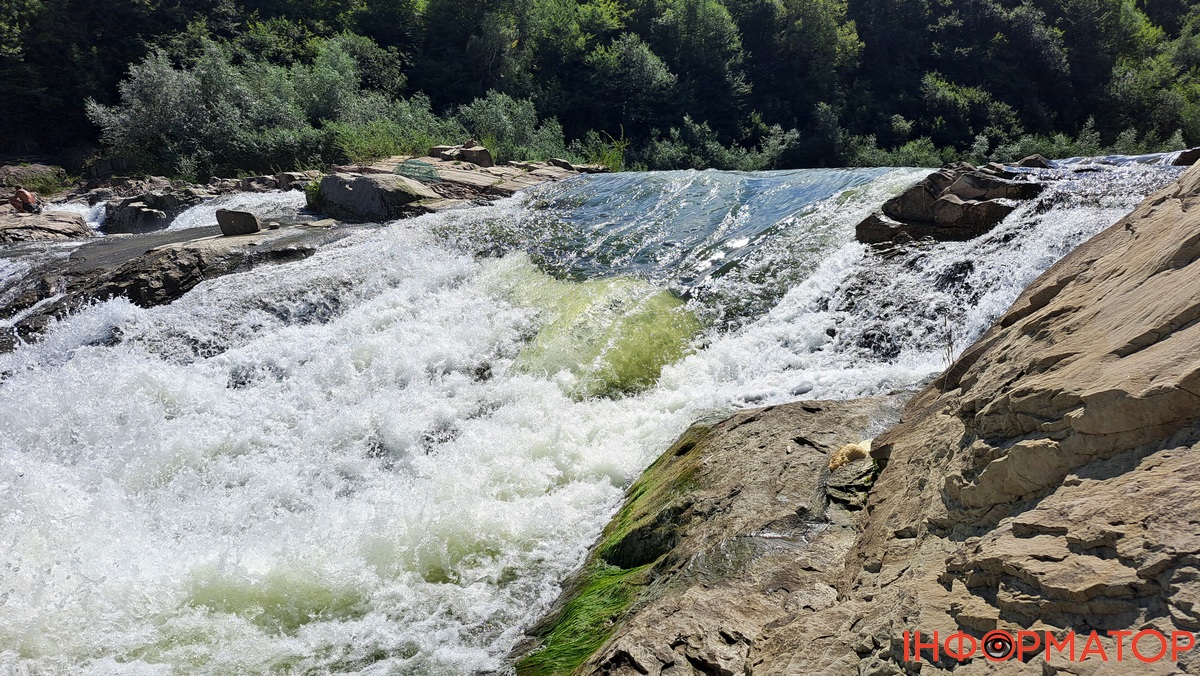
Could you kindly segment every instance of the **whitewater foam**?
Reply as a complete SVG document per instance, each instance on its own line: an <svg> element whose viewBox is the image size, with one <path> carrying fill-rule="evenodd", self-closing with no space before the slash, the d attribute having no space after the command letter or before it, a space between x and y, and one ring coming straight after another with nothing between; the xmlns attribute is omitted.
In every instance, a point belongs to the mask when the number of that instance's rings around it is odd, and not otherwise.
<svg viewBox="0 0 1200 676"><path fill-rule="evenodd" d="M851 240L855 222L921 173L916 171L751 176L760 192L784 196L771 182L831 185L804 204L728 197L747 176L701 171L665 177L628 175L539 191L476 210L428 216L345 238L302 262L209 280L172 305L145 310L119 299L96 304L57 324L42 341L0 358L0 670L88 670L100 673L220 673L277 670L377 673L470 673L505 669L505 654L558 595L560 581L577 565L634 477L696 418L796 398L847 398L909 387L945 367L945 318L954 322L951 354L972 341L1040 270L1173 176L1169 170L1132 167L1051 190L1046 213L1023 207L991 235L967 243L917 247L882 259ZM522 368L522 356L557 315L529 297L579 299L578 286L638 276L642 298L673 289L709 326L648 390L609 398L580 398L569 369ZM647 214L654 236L639 235L633 215L596 217L596 228L615 236L610 250L586 237L587 223L569 220L572 190L590 191L591 208L605 213L603 193ZM578 322L556 335L595 345L605 322ZM689 273L718 250L739 262L716 275ZM531 271L530 259L565 279L522 273L521 283L547 286L514 294L512 270ZM625 202L636 185L666 179L666 188L644 189L638 203Z"/></svg>

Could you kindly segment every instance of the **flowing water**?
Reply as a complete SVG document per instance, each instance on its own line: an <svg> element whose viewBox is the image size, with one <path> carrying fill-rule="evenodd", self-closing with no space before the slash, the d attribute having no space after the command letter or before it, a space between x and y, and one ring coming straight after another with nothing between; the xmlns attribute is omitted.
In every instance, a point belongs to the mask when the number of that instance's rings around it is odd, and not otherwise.
<svg viewBox="0 0 1200 676"><path fill-rule="evenodd" d="M847 398L913 387L942 369L1043 269L1179 174L1167 167L1130 166L1073 174L979 240L872 253L852 241L855 223L925 173L919 170L812 170L755 174L688 172L581 177L488 206L428 216L353 235L301 262L211 280L165 308L141 309L119 299L97 304L56 325L45 339L0 359L0 672L464 674L507 670L506 653L548 606L620 501L623 489L694 420L743 407L804 398ZM245 204L278 207L282 198L262 195Z"/></svg>

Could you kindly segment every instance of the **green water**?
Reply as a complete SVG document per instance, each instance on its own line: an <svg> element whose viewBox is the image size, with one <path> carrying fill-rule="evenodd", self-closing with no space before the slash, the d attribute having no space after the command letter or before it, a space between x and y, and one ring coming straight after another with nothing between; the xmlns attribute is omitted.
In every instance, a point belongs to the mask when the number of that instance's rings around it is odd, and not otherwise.
<svg viewBox="0 0 1200 676"><path fill-rule="evenodd" d="M692 340L703 327L698 317L673 293L629 276L575 281L558 280L540 271L525 255L517 254L498 261L492 271L493 281L512 303L538 311L540 328L517 357L515 368L522 372L549 376L574 398L628 394L654 386L663 368L688 354Z"/></svg>

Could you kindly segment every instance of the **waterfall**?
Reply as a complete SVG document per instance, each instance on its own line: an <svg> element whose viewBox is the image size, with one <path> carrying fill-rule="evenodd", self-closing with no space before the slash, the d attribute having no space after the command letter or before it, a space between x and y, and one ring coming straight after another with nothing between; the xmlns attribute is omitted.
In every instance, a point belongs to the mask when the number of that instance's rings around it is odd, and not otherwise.
<svg viewBox="0 0 1200 676"><path fill-rule="evenodd" d="M550 605L637 475L692 421L746 407L803 398L848 398L914 387L945 367L1046 267L1177 177L1179 169L1133 163L1094 172L1065 168L1042 197L1018 208L996 230L976 240L874 252L853 241L854 224L926 172L919 170L809 170L752 174L694 171L581 177L482 207L431 215L356 233L299 262L212 279L168 306L143 310L120 298L95 304L56 324L41 341L0 357L0 671L166 674L280 670L428 674L504 671L507 652ZM288 208L277 196L242 196L244 208ZM0 262L0 274L20 274L20 264Z"/></svg>

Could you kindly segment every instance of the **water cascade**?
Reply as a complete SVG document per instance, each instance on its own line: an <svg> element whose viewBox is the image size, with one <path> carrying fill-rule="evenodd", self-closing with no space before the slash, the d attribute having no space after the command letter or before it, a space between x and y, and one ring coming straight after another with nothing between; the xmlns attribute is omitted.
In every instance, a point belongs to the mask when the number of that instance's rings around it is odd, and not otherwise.
<svg viewBox="0 0 1200 676"><path fill-rule="evenodd" d="M695 171L582 177L487 206L433 215L357 233L300 262L210 280L172 305L146 310L119 299L96 304L56 325L42 341L0 357L0 672L77 671L115 674L325 672L441 674L505 671L508 650L549 605L621 499L623 489L694 420L743 407L803 398L848 398L913 387L943 368L1042 270L1178 175L1177 168L1136 165L1074 172L978 240L872 252L852 240L855 223L926 172L918 170L812 170L747 174ZM243 196L244 206L299 207L278 195Z"/></svg>

